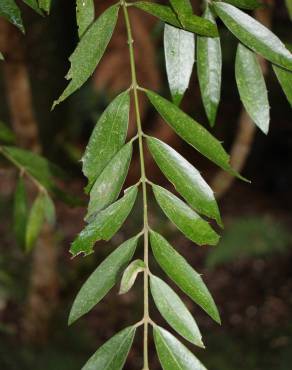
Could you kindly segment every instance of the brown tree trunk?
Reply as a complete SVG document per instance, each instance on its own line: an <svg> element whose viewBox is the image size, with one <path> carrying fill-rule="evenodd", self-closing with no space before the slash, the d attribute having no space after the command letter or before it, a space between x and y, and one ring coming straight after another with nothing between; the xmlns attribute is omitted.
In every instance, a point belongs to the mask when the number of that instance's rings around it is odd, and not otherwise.
<svg viewBox="0 0 292 370"><path fill-rule="evenodd" d="M3 68L4 78L12 126L16 136L17 144L21 147L40 153L41 151L41 146L38 134L38 127L33 108L32 95L29 75L25 59L22 36L18 30L3 19L0 19L0 48L5 57L5 62ZM33 254L29 292L22 320L22 331L24 340L31 342L38 342L46 340L48 333L48 323L54 307L56 303L58 294L57 261L57 250L53 238L53 230L49 225L45 225L40 236L36 247ZM33 192L32 187L29 191Z"/></svg>

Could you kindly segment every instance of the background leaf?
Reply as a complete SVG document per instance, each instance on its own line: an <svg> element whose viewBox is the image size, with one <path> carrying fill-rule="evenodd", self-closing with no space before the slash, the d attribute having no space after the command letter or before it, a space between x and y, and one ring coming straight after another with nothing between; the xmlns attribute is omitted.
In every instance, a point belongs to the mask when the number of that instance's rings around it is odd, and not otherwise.
<svg viewBox="0 0 292 370"><path fill-rule="evenodd" d="M15 136L13 132L7 125L0 121L0 141L6 144L13 144L15 141Z"/></svg>
<svg viewBox="0 0 292 370"><path fill-rule="evenodd" d="M0 3L0 16L4 17L6 19L21 30L23 33L25 32L19 7L17 6L15 1L13 0L1 0Z"/></svg>
<svg viewBox="0 0 292 370"><path fill-rule="evenodd" d="M27 223L26 232L26 250L29 251L33 248L39 235L45 219L45 206L44 195L40 193L39 193L32 206L29 215Z"/></svg>
<svg viewBox="0 0 292 370"><path fill-rule="evenodd" d="M89 191L94 182L109 162L122 147L125 142L128 128L130 103L130 98L128 92L123 92L114 99L101 116L96 125L91 136L82 159L83 165L83 174L87 177L89 182L87 188Z"/></svg>
<svg viewBox="0 0 292 370"><path fill-rule="evenodd" d="M275 65L273 65L273 69L282 88L292 108L292 72L286 70L282 68Z"/></svg>
<svg viewBox="0 0 292 370"><path fill-rule="evenodd" d="M54 203L48 193L45 193L44 196L44 206L45 218L48 223L52 225L55 225L56 219L56 212Z"/></svg>
<svg viewBox="0 0 292 370"><path fill-rule="evenodd" d="M219 237L217 233L212 229L208 222L204 220L194 211L182 201L177 197L170 192L163 188L159 186L153 184L153 191L156 199L161 208L166 215L178 228L185 236L194 242L200 245L215 245L219 242Z"/></svg>
<svg viewBox="0 0 292 370"><path fill-rule="evenodd" d="M129 352L132 345L136 330L133 326L125 329L121 331L109 340L101 347L98 350L89 360L84 366L81 370L121 370L124 365Z"/></svg>
<svg viewBox="0 0 292 370"><path fill-rule="evenodd" d="M53 108L58 104L63 101L83 85L92 74L101 59L112 36L117 20L119 7L117 5L113 5L104 11L104 12L90 27L80 41L75 50L69 59L71 63L71 67L66 77L67 79L71 80L69 84L64 91L58 100L53 103Z"/></svg>
<svg viewBox="0 0 292 370"><path fill-rule="evenodd" d="M123 185L128 172L132 154L132 143L128 143L115 155L97 179L92 188L90 194L90 201L88 207L88 212L86 218L87 221L92 215L97 213L116 200L120 192Z"/></svg>
<svg viewBox="0 0 292 370"><path fill-rule="evenodd" d="M72 244L70 251L74 256L83 253L86 255L93 253L93 249L94 243L100 240L104 240L108 241L119 229L121 227L131 211L137 196L138 188L133 186L130 190L126 191L123 197L104 210L97 214L93 221L83 229Z"/></svg>
<svg viewBox="0 0 292 370"><path fill-rule="evenodd" d="M214 137L202 126L172 103L155 93L148 90L146 93L149 99L152 104L162 117L174 130L178 135L202 154L206 157L225 170L234 175L238 176L229 164L230 158L219 141Z"/></svg>
<svg viewBox="0 0 292 370"><path fill-rule="evenodd" d="M164 370L207 370L193 354L179 341L170 333L164 329L158 326L154 326L153 330L154 334L154 339L155 345L159 358L161 364Z"/></svg>
<svg viewBox="0 0 292 370"><path fill-rule="evenodd" d="M161 314L164 318L174 330L176 330L179 334L192 343L200 347L204 348L201 334L197 325L191 314L185 305L179 297L164 281L157 277L151 274L150 278L150 282L151 292L156 305Z"/></svg>
<svg viewBox="0 0 292 370"><path fill-rule="evenodd" d="M23 169L30 175L34 178L42 185L49 190L54 190L55 187L54 182L54 177L64 178L64 174L62 170L57 166L49 161L45 158L37 154L27 150L22 149L12 146L3 146L2 149L3 154L18 167Z"/></svg>
<svg viewBox="0 0 292 370"><path fill-rule="evenodd" d="M290 19L292 20L292 0L285 0L286 5L289 15Z"/></svg>
<svg viewBox="0 0 292 370"><path fill-rule="evenodd" d="M214 2L213 6L217 14L229 30L244 44L254 51L258 53L271 62L288 69L292 70L292 55L285 46L280 39L267 28L250 16L232 5L221 2Z"/></svg>
<svg viewBox="0 0 292 370"><path fill-rule="evenodd" d="M22 248L25 244L26 226L27 226L28 210L27 198L25 186L24 181L22 176L20 176L15 190L14 197L13 220L13 227L15 236L18 243Z"/></svg>
<svg viewBox="0 0 292 370"><path fill-rule="evenodd" d="M214 126L216 118L218 106L220 101L221 90L222 66L222 57L220 39L219 37L212 38L200 36L197 37L197 72L203 103L210 125ZM203 17L216 24L213 16L208 6L207 6L205 11Z"/></svg>
<svg viewBox="0 0 292 370"><path fill-rule="evenodd" d="M124 294L128 292L131 289L135 282L137 277L140 272L144 271L145 267L145 262L139 259L138 259L134 261L133 261L125 270L122 277L119 294Z"/></svg>
<svg viewBox="0 0 292 370"><path fill-rule="evenodd" d="M206 312L212 319L218 323L220 323L220 319L218 311L213 299L202 279L200 274L197 273L187 262L182 256L178 254L170 244L162 236L155 232L151 231L150 236L151 246L155 259L164 271L176 284L184 292Z"/></svg>
<svg viewBox="0 0 292 370"><path fill-rule="evenodd" d="M177 105L179 105L187 88L188 88L192 72L195 59L195 39L193 34L187 31L165 24L164 33L164 46L166 66L168 80L173 102Z"/></svg>
<svg viewBox="0 0 292 370"><path fill-rule="evenodd" d="M95 13L94 1L92 0L77 0L76 5L76 14L78 29L78 33L80 38L82 37L85 32L92 23L94 21Z"/></svg>
<svg viewBox="0 0 292 370"><path fill-rule="evenodd" d="M220 226L222 223L218 207L212 190L200 175L199 171L195 168L185 159L170 146L155 138L148 137L147 140L148 147L155 161L161 170L168 179L174 185L176 189L193 208L204 215L215 219Z"/></svg>
<svg viewBox="0 0 292 370"><path fill-rule="evenodd" d="M104 260L90 276L83 285L74 301L69 317L69 324L71 324L79 318L91 310L94 306L100 302L103 298L116 283L121 273L132 257L135 251L139 237L133 237L121 245Z"/></svg>
<svg viewBox="0 0 292 370"><path fill-rule="evenodd" d="M237 49L235 68L236 81L241 100L246 110L253 120L256 125L266 134L268 133L270 120L269 105L267 90L265 82L260 65L254 53L240 43Z"/></svg>

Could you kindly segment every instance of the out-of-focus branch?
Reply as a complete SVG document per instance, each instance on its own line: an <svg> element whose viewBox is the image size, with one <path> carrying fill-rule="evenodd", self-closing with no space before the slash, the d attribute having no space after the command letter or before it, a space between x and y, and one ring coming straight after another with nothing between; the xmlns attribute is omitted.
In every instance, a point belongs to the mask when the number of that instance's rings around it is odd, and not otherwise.
<svg viewBox="0 0 292 370"><path fill-rule="evenodd" d="M3 71L8 103L9 107L12 126L19 146L35 152L41 152L41 145L39 139L37 122L33 108L31 87L28 70L25 59L22 36L18 30L3 19L0 19L0 48L5 56ZM48 323L53 309L56 304L58 293L57 264L57 250L53 238L53 230L49 225L45 225L39 238L33 256L29 293L22 320L22 333L25 340L31 342L40 342L46 340L48 332ZM31 188L29 193L33 193L35 189Z"/></svg>
<svg viewBox="0 0 292 370"><path fill-rule="evenodd" d="M232 166L236 171L240 173L244 167L249 156L256 132L256 127L252 120L243 107L242 108L239 118L237 131L230 153ZM222 197L230 188L236 178L221 170L219 170L212 182L211 186L215 193L217 199ZM265 2L266 6L260 8L255 11L255 18L267 27L271 29L272 18L273 0L266 0ZM266 60L261 57L259 57L260 64L264 75L267 75L268 71L268 64Z"/></svg>

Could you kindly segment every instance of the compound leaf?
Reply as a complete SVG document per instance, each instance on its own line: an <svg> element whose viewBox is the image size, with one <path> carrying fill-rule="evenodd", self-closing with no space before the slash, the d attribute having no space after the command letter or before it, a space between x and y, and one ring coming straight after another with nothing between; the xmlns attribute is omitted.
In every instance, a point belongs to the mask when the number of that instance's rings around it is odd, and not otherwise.
<svg viewBox="0 0 292 370"><path fill-rule="evenodd" d="M128 292L131 289L135 282L137 277L140 272L144 271L145 267L145 262L139 259L138 259L136 260L131 262L131 263L125 270L122 277L120 289L119 294L124 294Z"/></svg>
<svg viewBox="0 0 292 370"><path fill-rule="evenodd" d="M220 323L220 317L217 308L211 295L202 279L200 274L195 271L182 256L178 254L172 246L159 234L151 230L150 237L151 245L155 259L164 271L176 284L184 292L206 312L212 319L218 323Z"/></svg>
<svg viewBox="0 0 292 370"><path fill-rule="evenodd" d="M138 191L137 187L132 187L126 191L124 196L107 208L96 215L92 222L85 227L73 242L70 251L74 257L82 252L86 255L93 253L93 247L95 243L100 240L104 240L108 241L121 227L131 211L137 196Z"/></svg>
<svg viewBox="0 0 292 370"><path fill-rule="evenodd" d="M183 27L177 17L177 14L173 11L171 7L154 3L147 1L140 1L133 3L134 6L156 17L164 22L179 28L184 28L187 31L212 37L218 36L218 31L216 26L212 23L202 18L195 15L191 15L185 18Z"/></svg>
<svg viewBox="0 0 292 370"><path fill-rule="evenodd" d="M266 134L268 133L270 120L269 105L267 90L265 82L260 65L254 53L243 45L239 43L237 50L235 68L236 81L241 100L246 110L258 127Z"/></svg>
<svg viewBox="0 0 292 370"><path fill-rule="evenodd" d="M174 130L178 135L202 154L223 169L236 176L241 178L231 166L229 162L230 158L219 141L214 137L202 126L185 113L175 105L152 91L147 90L146 93L150 101L161 116Z"/></svg>
<svg viewBox="0 0 292 370"><path fill-rule="evenodd" d="M161 170L168 179L175 187L176 189L193 208L200 213L216 220L219 225L222 225L219 209L212 190L204 180L197 169L195 168L185 159L170 146L155 138L149 137L147 139L148 147L155 161Z"/></svg>
<svg viewBox="0 0 292 370"><path fill-rule="evenodd" d="M75 299L69 315L69 324L71 324L82 316L90 311L94 306L100 302L109 291L116 283L121 273L132 257L135 251L139 238L136 236L125 242L121 245L104 260L90 276L85 283L84 283Z"/></svg>
<svg viewBox="0 0 292 370"><path fill-rule="evenodd" d="M25 246L25 238L27 222L28 215L28 211L27 196L24 181L22 175L19 179L15 190L14 199L13 220L14 218L13 227L15 236L17 241L20 246Z"/></svg>
<svg viewBox="0 0 292 370"><path fill-rule="evenodd" d="M4 17L6 19L11 23L20 29L23 33L25 32L22 20L21 13L19 8L14 0L1 0L0 3L0 16Z"/></svg>
<svg viewBox="0 0 292 370"><path fill-rule="evenodd" d="M292 72L286 70L282 68L275 65L273 65L273 69L282 88L292 108Z"/></svg>
<svg viewBox="0 0 292 370"><path fill-rule="evenodd" d="M201 94L203 103L210 125L214 126L216 118L218 107L220 101L221 89L222 67L222 57L220 39L219 37L211 38L202 36L198 36L197 41L197 71ZM208 6L204 13L203 17L214 23L216 22Z"/></svg>
<svg viewBox="0 0 292 370"><path fill-rule="evenodd" d="M80 39L92 23L94 21L95 13L94 1L92 0L77 0L76 7L76 15L78 28L78 32Z"/></svg>
<svg viewBox="0 0 292 370"><path fill-rule="evenodd" d="M123 92L114 99L101 116L96 125L91 136L82 159L83 165L83 173L88 179L88 183L87 190L90 190L94 182L109 162L122 147L125 142L128 128L130 103L130 98L128 92Z"/></svg>
<svg viewBox="0 0 292 370"><path fill-rule="evenodd" d="M160 362L162 366L163 370L207 370L188 348L186 347L170 333L166 330L156 325L155 325L153 329L155 346L157 351Z"/></svg>
<svg viewBox="0 0 292 370"><path fill-rule="evenodd" d="M132 143L128 143L115 155L97 179L94 184L91 190L90 195L90 200L87 213L86 220L89 220L92 215L96 214L116 200L120 192L125 180L126 176L128 172L130 162L132 154Z"/></svg>
<svg viewBox="0 0 292 370"><path fill-rule="evenodd" d="M192 343L200 347L204 348L201 334L197 325L194 319L189 311L185 305L173 289L168 286L164 281L157 277L151 274L150 281L151 293L157 307L161 314L173 329L186 339Z"/></svg>
<svg viewBox="0 0 292 370"><path fill-rule="evenodd" d="M152 187L156 199L159 205L168 218L172 221L185 236L194 242L200 245L216 245L219 240L219 236L211 227L208 222L202 219L198 214L182 201L177 197L167 190L157 185L153 185Z"/></svg>
<svg viewBox="0 0 292 370"><path fill-rule="evenodd" d="M164 46L166 66L168 80L173 102L177 105L179 105L189 84L195 59L195 39L193 34L187 31L165 24L164 33Z"/></svg>
<svg viewBox="0 0 292 370"><path fill-rule="evenodd" d="M283 67L284 68L292 70L292 55L279 38L267 28L250 16L232 5L221 2L214 2L213 6L217 14L229 30L244 44L254 51L273 63Z"/></svg>
<svg viewBox="0 0 292 370"><path fill-rule="evenodd" d="M119 8L118 5L114 5L105 10L104 12L89 28L80 41L75 50L69 59L71 63L71 67L66 77L70 82L58 100L53 103L53 108L58 104L63 101L83 85L92 74L102 57L112 36L117 20Z"/></svg>

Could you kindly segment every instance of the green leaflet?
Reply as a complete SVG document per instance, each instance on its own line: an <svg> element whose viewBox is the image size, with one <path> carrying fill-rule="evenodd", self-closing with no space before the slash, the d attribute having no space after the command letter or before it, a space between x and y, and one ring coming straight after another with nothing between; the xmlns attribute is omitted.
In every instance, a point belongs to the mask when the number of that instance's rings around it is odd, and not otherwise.
<svg viewBox="0 0 292 370"><path fill-rule="evenodd" d="M112 36L117 20L119 8L117 4L108 8L90 27L80 41L75 50L69 59L71 63L71 67L66 77L67 79L71 80L69 84L64 91L58 100L53 103L53 108L58 104L63 101L85 83L92 74L101 59Z"/></svg>
<svg viewBox="0 0 292 370"><path fill-rule="evenodd" d="M52 0L38 0L40 9L44 10L45 12L49 14L50 12Z"/></svg>
<svg viewBox="0 0 292 370"><path fill-rule="evenodd" d="M32 206L29 215L27 223L25 241L26 246L26 250L29 251L33 248L39 235L45 219L45 206L44 195L40 193L39 193Z"/></svg>
<svg viewBox="0 0 292 370"><path fill-rule="evenodd" d="M3 154L18 167L22 168L45 187L50 190L55 190L54 177L58 177L62 178L64 175L62 170L57 166L53 164L43 157L35 153L12 146L3 146L2 149Z"/></svg>
<svg viewBox="0 0 292 370"><path fill-rule="evenodd" d="M82 252L86 255L93 253L93 247L95 243L100 240L104 240L108 241L121 227L131 211L137 196L138 191L137 187L132 187L126 191L124 196L120 199L104 210L97 214L93 221L84 228L71 245L70 251L74 257Z"/></svg>
<svg viewBox="0 0 292 370"><path fill-rule="evenodd" d="M96 125L91 136L82 159L83 165L83 173L88 178L88 182L87 190L90 190L94 182L109 162L121 148L125 142L128 128L130 103L130 97L128 92L123 92L114 99L101 116Z"/></svg>
<svg viewBox="0 0 292 370"><path fill-rule="evenodd" d="M152 91L147 90L146 93L150 101L161 116L174 130L178 135L202 154L223 169L236 176L242 178L232 168L229 162L230 158L219 141L214 137L202 126L176 106L167 100Z"/></svg>
<svg viewBox="0 0 292 370"><path fill-rule="evenodd" d="M162 21L170 24L178 28L182 28L181 24L177 17L176 13L173 11L171 7L154 3L147 1L140 1L133 3L133 7L134 6L158 18ZM195 15L191 15L184 19L184 26L183 28L187 31L207 36L213 37L218 36L218 31L216 26L210 22L202 18Z"/></svg>
<svg viewBox="0 0 292 370"><path fill-rule="evenodd" d="M183 27L185 22L185 18L188 18L193 15L193 11L192 6L190 2L190 0L170 0L171 5Z"/></svg>
<svg viewBox="0 0 292 370"><path fill-rule="evenodd" d="M179 105L189 84L195 59L195 39L193 34L187 31L165 24L164 33L164 45L166 68L168 80L173 102L177 105Z"/></svg>
<svg viewBox="0 0 292 370"><path fill-rule="evenodd" d="M49 195L50 194L45 193L44 196L44 207L45 213L44 215L47 222L52 225L55 225L56 219L56 212L54 203Z"/></svg>
<svg viewBox="0 0 292 370"><path fill-rule="evenodd" d="M119 294L124 294L128 292L131 289L135 282L137 277L140 272L144 271L145 267L145 262L139 259L138 259L136 260L131 262L131 263L125 270L122 277L120 289Z"/></svg>
<svg viewBox="0 0 292 370"><path fill-rule="evenodd" d="M133 326L122 330L100 347L97 351L82 368L82 370L121 370L124 365L129 352L132 345L136 330Z"/></svg>
<svg viewBox="0 0 292 370"><path fill-rule="evenodd" d="M285 0L286 5L289 15L291 21L292 19L292 0Z"/></svg>
<svg viewBox="0 0 292 370"><path fill-rule="evenodd" d="M85 32L92 23L94 21L95 13L94 1L92 0L77 0L76 5L76 14L78 29L78 33L80 38L82 37Z"/></svg>
<svg viewBox="0 0 292 370"><path fill-rule="evenodd" d="M175 187L176 189L193 208L200 213L216 220L218 224L222 226L222 223L217 203L212 190L204 180L197 169L192 166L189 162L172 148L170 146L155 138L148 137L147 140L148 147L155 161L161 170L168 179Z"/></svg>
<svg viewBox="0 0 292 370"><path fill-rule="evenodd" d="M242 11L229 4L221 2L214 2L213 6L217 14L226 26L241 42L273 63L281 66L284 68L292 70L292 55L278 37L267 28L253 18Z"/></svg>
<svg viewBox="0 0 292 370"><path fill-rule="evenodd" d="M282 68L275 65L271 65L273 66L273 69L282 88L291 106L292 106L292 72L286 70Z"/></svg>
<svg viewBox="0 0 292 370"><path fill-rule="evenodd" d="M75 299L69 315L69 324L71 324L82 316L90 311L94 306L100 302L109 291L116 283L122 271L131 259L135 251L139 238L136 236L125 242L121 245L104 260L90 276L81 288L76 298Z"/></svg>
<svg viewBox="0 0 292 370"><path fill-rule="evenodd" d="M4 57L2 53L0 51L0 61L3 61L4 59Z"/></svg>
<svg viewBox="0 0 292 370"><path fill-rule="evenodd" d="M220 323L220 317L217 308L211 295L203 281L200 274L193 269L182 256L178 254L172 246L162 236L151 230L150 235L151 246L155 259L164 271L176 284L184 292L206 312L212 319L218 323Z"/></svg>
<svg viewBox="0 0 292 370"><path fill-rule="evenodd" d="M33 9L35 12L41 15L43 15L42 11L40 10L39 5L37 1L38 0L23 0L23 2Z"/></svg>
<svg viewBox="0 0 292 370"><path fill-rule="evenodd" d="M152 187L156 199L159 205L168 218L173 222L184 235L192 241L200 245L216 245L219 240L219 236L211 227L208 222L204 220L194 211L187 205L173 194L167 190L157 185L153 185Z"/></svg>
<svg viewBox="0 0 292 370"><path fill-rule="evenodd" d="M132 143L128 143L115 155L97 179L92 188L90 194L90 201L88 207L88 212L85 220L89 220L92 215L96 214L116 200L120 192L123 185L128 172L132 154Z"/></svg>
<svg viewBox="0 0 292 370"><path fill-rule="evenodd" d="M173 328L177 332L192 343L200 347L204 348L204 345L202 341L202 337L198 327L194 319L189 311L185 305L179 297L164 281L157 277L151 274L150 278L150 282L151 292L156 305L161 314L164 318Z"/></svg>
<svg viewBox="0 0 292 370"><path fill-rule="evenodd" d="M0 3L0 16L4 17L6 19L11 23L20 29L23 33L25 32L24 28L20 11L14 0L1 0Z"/></svg>
<svg viewBox="0 0 292 370"><path fill-rule="evenodd" d="M13 132L7 125L0 121L0 141L7 144L13 144L15 141L15 136Z"/></svg>
<svg viewBox="0 0 292 370"><path fill-rule="evenodd" d="M156 325L155 325L153 329L155 346L157 351L160 362L162 366L163 370L207 370L193 354L179 341L170 333L164 329Z"/></svg>
<svg viewBox="0 0 292 370"><path fill-rule="evenodd" d="M266 134L268 133L270 120L269 105L267 90L265 82L260 65L254 53L243 45L239 43L237 50L235 68L235 73L237 85L241 100L246 110L253 120L256 125Z"/></svg>
<svg viewBox="0 0 292 370"><path fill-rule="evenodd" d="M28 213L28 208L26 191L24 182L23 177L20 177L17 184L14 195L13 222L13 227L15 236L18 243L21 247L25 245L25 238L27 221Z"/></svg>
<svg viewBox="0 0 292 370"><path fill-rule="evenodd" d="M203 103L210 125L214 126L216 118L218 106L220 101L221 91L222 65L222 57L220 39L219 37L211 38L200 36L197 37L197 71L201 94ZM206 8L203 17L214 23L216 22L208 6Z"/></svg>
<svg viewBox="0 0 292 370"><path fill-rule="evenodd" d="M228 3L236 7L244 9L253 10L258 8L262 5L259 1L255 0L226 0L223 2Z"/></svg>

